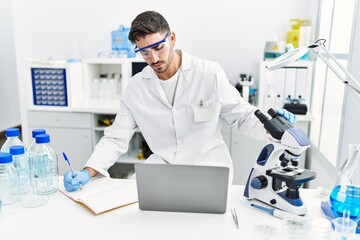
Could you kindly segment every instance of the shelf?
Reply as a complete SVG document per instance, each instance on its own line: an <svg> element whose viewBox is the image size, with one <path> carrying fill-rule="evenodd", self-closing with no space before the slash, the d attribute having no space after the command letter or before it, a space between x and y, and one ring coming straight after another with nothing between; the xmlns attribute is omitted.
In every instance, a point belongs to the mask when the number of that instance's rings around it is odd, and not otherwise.
<svg viewBox="0 0 360 240"><path fill-rule="evenodd" d="M130 164L143 163L145 159L143 160L138 160L135 154L130 154L128 155L124 155L119 158L116 162L119 163L125 163Z"/></svg>

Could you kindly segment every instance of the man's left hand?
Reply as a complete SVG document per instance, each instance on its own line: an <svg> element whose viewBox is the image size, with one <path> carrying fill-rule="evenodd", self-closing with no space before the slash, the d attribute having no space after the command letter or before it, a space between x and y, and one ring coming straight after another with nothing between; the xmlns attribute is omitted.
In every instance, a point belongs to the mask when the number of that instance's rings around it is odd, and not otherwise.
<svg viewBox="0 0 360 240"><path fill-rule="evenodd" d="M276 110L278 114L284 118L292 124L295 124L297 122L298 118L299 117L290 112L285 109L278 109Z"/></svg>

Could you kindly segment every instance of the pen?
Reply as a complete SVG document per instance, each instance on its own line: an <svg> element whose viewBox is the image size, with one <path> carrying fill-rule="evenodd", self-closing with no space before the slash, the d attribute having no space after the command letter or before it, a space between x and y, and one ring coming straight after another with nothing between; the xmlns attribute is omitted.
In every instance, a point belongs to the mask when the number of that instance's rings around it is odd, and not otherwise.
<svg viewBox="0 0 360 240"><path fill-rule="evenodd" d="M64 152L62 153L65 161L66 161L69 168L73 175L74 178L76 175L72 168L69 160L66 154ZM80 186L80 190L82 190L81 184Z"/></svg>
<svg viewBox="0 0 360 240"><path fill-rule="evenodd" d="M233 219L236 225L237 229L239 229L238 221L237 214L235 208L232 208L231 210Z"/></svg>

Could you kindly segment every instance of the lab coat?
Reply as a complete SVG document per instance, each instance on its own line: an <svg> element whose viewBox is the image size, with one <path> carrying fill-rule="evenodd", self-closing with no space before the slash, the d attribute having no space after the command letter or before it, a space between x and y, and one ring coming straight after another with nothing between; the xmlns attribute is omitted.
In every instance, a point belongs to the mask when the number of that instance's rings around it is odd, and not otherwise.
<svg viewBox="0 0 360 240"><path fill-rule="evenodd" d="M186 164L224 166L230 168L230 182L232 181L233 171L233 166L230 154L220 132L223 123L236 127L243 134L259 139L267 139L264 127L253 113L257 108L244 101L237 90L232 86L219 64L192 56L182 51L182 60L173 107L168 101L163 89L152 68L148 66L129 80L128 86L121 101L120 110L116 116L114 123L104 131L104 135L96 146L86 165L94 169L103 175L108 176L107 169L111 167L121 155L127 152L130 141L136 129L140 130L153 154L144 162L151 163Z"/></svg>

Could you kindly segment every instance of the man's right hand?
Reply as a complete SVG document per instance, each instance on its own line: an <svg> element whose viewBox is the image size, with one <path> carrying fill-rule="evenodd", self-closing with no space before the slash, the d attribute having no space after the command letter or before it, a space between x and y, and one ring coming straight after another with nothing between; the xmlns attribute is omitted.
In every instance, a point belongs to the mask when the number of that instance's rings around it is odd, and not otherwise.
<svg viewBox="0 0 360 240"><path fill-rule="evenodd" d="M64 186L66 189L66 190L70 192L78 190L80 187L85 185L90 179L90 175L89 171L85 170L77 171L75 171L74 174L70 171L67 171L64 176L63 183L64 181Z"/></svg>

